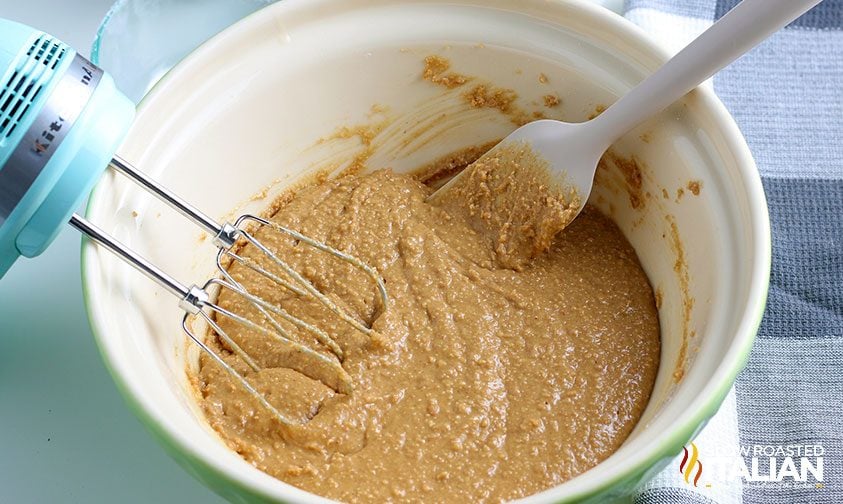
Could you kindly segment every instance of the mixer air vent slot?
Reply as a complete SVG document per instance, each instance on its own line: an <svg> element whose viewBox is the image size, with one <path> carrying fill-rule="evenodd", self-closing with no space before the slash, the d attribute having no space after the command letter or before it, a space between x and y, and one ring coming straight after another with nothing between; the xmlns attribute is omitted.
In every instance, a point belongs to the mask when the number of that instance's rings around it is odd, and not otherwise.
<svg viewBox="0 0 843 504"><path fill-rule="evenodd" d="M13 134L17 126L23 119L38 96L43 87L49 82L62 60L68 52L68 47L59 41L43 33L38 37L24 54L20 55L9 78L0 88L0 142L9 137Z"/></svg>

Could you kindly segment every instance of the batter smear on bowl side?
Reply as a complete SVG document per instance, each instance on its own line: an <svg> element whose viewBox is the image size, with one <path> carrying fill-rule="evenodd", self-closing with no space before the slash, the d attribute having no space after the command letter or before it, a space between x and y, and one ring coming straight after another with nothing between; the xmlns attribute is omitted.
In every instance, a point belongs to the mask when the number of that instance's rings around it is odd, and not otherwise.
<svg viewBox="0 0 843 504"><path fill-rule="evenodd" d="M484 215L484 197L494 197L496 190L480 172L462 178L467 187L453 193L471 198L430 204L425 200L434 190L410 176L384 170L313 183L285 197L272 219L356 256L381 272L389 292L390 305L383 310L367 276L345 263L275 234L260 238L325 293L378 332L373 339L330 315L318 301L281 289L248 268L233 264L229 272L252 292L321 327L336 338L344 354L342 365L355 387L349 395L287 367L288 359L269 338L222 319L223 327L263 369L256 373L213 336L208 341L282 412L302 422L301 427L283 427L215 363L203 357L196 380L206 418L233 450L258 468L301 489L345 502L495 502L526 496L568 480L603 461L624 442L646 407L659 365L659 325L653 292L634 251L613 222L589 206L558 235L552 227L568 223L570 203L544 195L546 204L518 208L524 229L490 235L482 221L500 224L494 215ZM219 303L259 321L255 308L235 296L221 296ZM514 183L530 188L528 175L510 165ZM314 348L312 337L289 326L290 333ZM537 225L526 246L522 233L531 222ZM259 260L263 256L245 246L240 254Z"/></svg>

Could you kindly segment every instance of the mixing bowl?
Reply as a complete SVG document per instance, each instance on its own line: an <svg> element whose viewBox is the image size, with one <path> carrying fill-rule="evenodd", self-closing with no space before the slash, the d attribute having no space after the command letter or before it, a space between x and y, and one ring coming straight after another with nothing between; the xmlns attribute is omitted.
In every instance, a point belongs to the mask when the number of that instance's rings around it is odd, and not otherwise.
<svg viewBox="0 0 843 504"><path fill-rule="evenodd" d="M371 168L390 167L401 172L419 168L449 153L500 138L516 127L511 114L467 105L460 92L436 86L421 79L424 56L438 54L449 59L455 71L518 93L518 109L573 121L586 119L664 62L667 56L633 25L603 9L576 1L516 0L286 0L259 11L204 44L170 72L141 103L136 124L119 153L216 217L263 209L278 192L316 172L338 172L354 157ZM747 358L763 312L770 268L770 232L764 193L749 150L730 116L711 91L701 88L624 137L612 148L616 156L602 169L591 202L613 217L635 248L656 292L662 333L661 365L651 401L639 424L621 448L601 464L570 481L525 499L532 503L620 497L662 468L715 412ZM188 370L196 366L197 352L183 341L177 302L107 253L86 244L83 257L85 291L92 324L105 361L131 407L167 449L188 471L228 499L316 502L319 498L265 475L229 450L204 420L192 397ZM213 246L188 223L122 179L106 175L91 198L87 216L184 281L200 281L212 271ZM554 108L543 107L542 96L556 93L563 102Z"/></svg>

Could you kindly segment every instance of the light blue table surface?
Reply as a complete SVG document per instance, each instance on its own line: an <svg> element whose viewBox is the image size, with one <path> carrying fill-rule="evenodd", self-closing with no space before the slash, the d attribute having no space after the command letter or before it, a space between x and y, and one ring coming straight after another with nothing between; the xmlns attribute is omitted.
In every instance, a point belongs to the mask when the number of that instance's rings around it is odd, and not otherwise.
<svg viewBox="0 0 843 504"><path fill-rule="evenodd" d="M68 227L46 253L37 259L20 261L0 283L0 503L115 502L126 503L219 502L223 501L191 478L170 459L125 406L101 360L87 320L82 298L79 261L80 236ZM112 0L42 0L34 3L21 0L0 0L0 16L35 26L62 39L87 56L98 25ZM603 5L618 8L622 0L596 0Z"/></svg>

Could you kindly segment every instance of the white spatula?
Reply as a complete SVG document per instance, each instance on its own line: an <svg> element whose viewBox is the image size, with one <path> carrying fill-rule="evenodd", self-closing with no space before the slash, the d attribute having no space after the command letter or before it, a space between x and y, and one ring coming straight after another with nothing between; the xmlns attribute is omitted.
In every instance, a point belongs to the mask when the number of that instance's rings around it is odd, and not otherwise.
<svg viewBox="0 0 843 504"><path fill-rule="evenodd" d="M579 195L580 211L584 207L592 188L593 179L599 160L612 143L635 126L662 110L702 82L821 1L817 0L744 0L736 6L653 74L595 118L583 123L569 123L552 120L539 120L520 127L484 156L488 156L506 145L528 143L535 154L547 161L551 171L567 187L574 187ZM429 197L430 201L440 200L454 184L459 174Z"/></svg>

